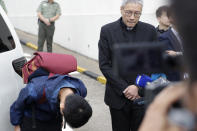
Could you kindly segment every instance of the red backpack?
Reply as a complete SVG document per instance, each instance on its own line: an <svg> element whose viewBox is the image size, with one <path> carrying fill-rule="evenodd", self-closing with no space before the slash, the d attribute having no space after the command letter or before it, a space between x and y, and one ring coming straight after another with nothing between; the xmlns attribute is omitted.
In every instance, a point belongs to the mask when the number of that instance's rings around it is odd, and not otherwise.
<svg viewBox="0 0 197 131"><path fill-rule="evenodd" d="M33 54L35 55L35 56L23 66L22 71L24 82L26 85L28 82L28 77L36 70L41 67L51 73L49 74L54 74L67 75L69 73L77 70L77 61L75 57L71 55L63 54L54 53L42 52L37 52Z"/></svg>

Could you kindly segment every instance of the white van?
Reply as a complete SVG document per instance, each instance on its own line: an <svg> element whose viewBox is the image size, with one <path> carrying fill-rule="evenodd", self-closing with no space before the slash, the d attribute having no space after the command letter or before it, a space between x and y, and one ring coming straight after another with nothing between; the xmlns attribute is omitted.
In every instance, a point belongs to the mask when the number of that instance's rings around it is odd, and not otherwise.
<svg viewBox="0 0 197 131"><path fill-rule="evenodd" d="M2 9L0 5L0 109L0 131L13 131L14 129L10 122L10 115L9 113L11 104L15 101L21 88L23 87L23 81L21 76L21 68L24 64L26 61L24 57L23 58L23 53L21 45L14 29L3 9Z"/></svg>

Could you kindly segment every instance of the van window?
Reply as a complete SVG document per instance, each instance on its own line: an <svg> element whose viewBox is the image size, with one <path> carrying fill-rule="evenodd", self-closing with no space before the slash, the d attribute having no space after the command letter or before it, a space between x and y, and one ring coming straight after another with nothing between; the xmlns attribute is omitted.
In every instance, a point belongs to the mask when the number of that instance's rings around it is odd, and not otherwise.
<svg viewBox="0 0 197 131"><path fill-rule="evenodd" d="M15 48L15 43L13 38L7 25L4 20L2 16L0 14L0 53L5 52L11 50Z"/></svg>

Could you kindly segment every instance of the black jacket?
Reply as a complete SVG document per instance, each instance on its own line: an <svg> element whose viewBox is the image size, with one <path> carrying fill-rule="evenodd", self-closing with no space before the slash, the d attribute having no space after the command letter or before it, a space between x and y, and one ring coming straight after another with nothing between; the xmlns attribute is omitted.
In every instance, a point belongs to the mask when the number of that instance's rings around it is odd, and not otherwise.
<svg viewBox="0 0 197 131"><path fill-rule="evenodd" d="M172 50L178 52L183 52L183 47L181 41L180 43L177 37L173 32L171 28L169 30L161 35L160 34L159 41L167 45L167 50ZM167 73L167 79L170 81L180 81L182 78L182 76L180 72L169 71L171 72Z"/></svg>
<svg viewBox="0 0 197 131"><path fill-rule="evenodd" d="M124 97L123 91L127 88L127 86L134 84L134 82L136 78L136 76L128 80L120 78L114 75L112 67L112 60L113 56L112 51L113 44L122 43L127 43L131 44L135 42L138 42L153 41L157 40L157 33L155 28L151 25L142 22L138 22L138 24L131 30L127 30L127 26L123 23L121 17L120 19L112 23L106 25L101 28L100 38L98 46L99 48L99 66L101 71L106 78L107 80L105 95L105 103L111 107L117 109L121 109L128 100L128 99Z"/></svg>
<svg viewBox="0 0 197 131"><path fill-rule="evenodd" d="M167 46L167 50L172 50L178 52L183 52L183 48L182 45L178 40L174 33L173 34L171 27L168 31L159 36L159 41L161 41L161 42L166 44Z"/></svg>

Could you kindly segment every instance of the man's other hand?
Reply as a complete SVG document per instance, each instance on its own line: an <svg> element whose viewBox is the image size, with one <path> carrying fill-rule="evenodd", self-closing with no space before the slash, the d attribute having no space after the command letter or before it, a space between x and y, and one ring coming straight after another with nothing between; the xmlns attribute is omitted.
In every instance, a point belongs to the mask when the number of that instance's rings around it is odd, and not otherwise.
<svg viewBox="0 0 197 131"><path fill-rule="evenodd" d="M130 100L134 100L140 97L138 94L138 87L134 85L131 85L127 87L123 92L126 98Z"/></svg>
<svg viewBox="0 0 197 131"><path fill-rule="evenodd" d="M20 126L18 125L14 127L14 131L21 131L20 128Z"/></svg>
<svg viewBox="0 0 197 131"><path fill-rule="evenodd" d="M176 56L177 54L178 53L172 50L167 50L166 53L171 56Z"/></svg>

